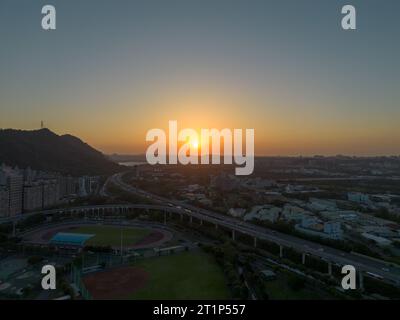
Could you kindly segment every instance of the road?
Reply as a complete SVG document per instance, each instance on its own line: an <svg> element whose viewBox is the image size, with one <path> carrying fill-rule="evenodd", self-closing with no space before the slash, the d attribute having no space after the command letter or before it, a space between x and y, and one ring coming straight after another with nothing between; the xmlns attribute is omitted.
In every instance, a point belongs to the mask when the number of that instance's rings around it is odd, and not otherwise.
<svg viewBox="0 0 400 320"><path fill-rule="evenodd" d="M114 184L123 190L127 192L147 198L157 203L171 207L172 206L179 212L183 214L189 214L196 218L201 219L256 238L273 242L285 247L290 247L294 249L320 258L328 262L339 265L352 265L359 271L371 273L400 286L400 267L390 266L386 261L376 260L339 250L293 236L278 232L233 218L225 215L208 210L196 207L177 201L168 199L131 186L122 181L123 172L112 176L108 181Z"/></svg>

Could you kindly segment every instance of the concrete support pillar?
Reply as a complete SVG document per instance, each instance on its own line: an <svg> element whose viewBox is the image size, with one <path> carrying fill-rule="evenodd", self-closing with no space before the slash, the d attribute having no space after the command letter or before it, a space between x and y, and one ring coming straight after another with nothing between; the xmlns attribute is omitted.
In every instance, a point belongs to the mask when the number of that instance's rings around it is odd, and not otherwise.
<svg viewBox="0 0 400 320"><path fill-rule="evenodd" d="M257 239L258 238L254 237L254 247L257 248Z"/></svg>
<svg viewBox="0 0 400 320"><path fill-rule="evenodd" d="M232 230L232 240L235 241L235 230Z"/></svg>
<svg viewBox="0 0 400 320"><path fill-rule="evenodd" d="M164 225L168 224L167 223L167 213L168 212L164 211Z"/></svg>
<svg viewBox="0 0 400 320"><path fill-rule="evenodd" d="M359 278L359 288L362 290L364 290L364 277L362 272L360 271L358 272Z"/></svg>
<svg viewBox="0 0 400 320"><path fill-rule="evenodd" d="M193 222L193 218L194 217L190 216L190 224L194 223Z"/></svg>
<svg viewBox="0 0 400 320"><path fill-rule="evenodd" d="M306 257L306 253L302 253L302 264L305 265Z"/></svg>
<svg viewBox="0 0 400 320"><path fill-rule="evenodd" d="M280 249L279 256L281 258L283 258L283 247L284 246L280 245Z"/></svg>
<svg viewBox="0 0 400 320"><path fill-rule="evenodd" d="M215 224L215 228L217 231L218 227L218 224Z"/></svg>
<svg viewBox="0 0 400 320"><path fill-rule="evenodd" d="M329 261L328 264L328 275L330 275L331 277L332 273L332 265Z"/></svg>
<svg viewBox="0 0 400 320"><path fill-rule="evenodd" d="M202 227L203 223L203 220L200 220L200 224Z"/></svg>

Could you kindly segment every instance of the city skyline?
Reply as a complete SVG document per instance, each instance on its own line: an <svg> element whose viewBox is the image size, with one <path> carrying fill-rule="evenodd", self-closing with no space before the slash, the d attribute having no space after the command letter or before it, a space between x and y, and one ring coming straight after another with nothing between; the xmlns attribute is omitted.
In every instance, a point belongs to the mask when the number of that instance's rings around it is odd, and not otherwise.
<svg viewBox="0 0 400 320"><path fill-rule="evenodd" d="M0 53L0 82L1 128L33 129L40 127L40 121L57 134L70 133L105 153L143 154L146 150L145 134L151 128L166 128L169 120L177 120L182 128L255 128L255 155L332 155L341 154L367 156L400 154L400 130L397 123L400 115L398 83L400 46L396 40L399 28L396 15L400 5L393 0L380 4L373 1L352 1L357 9L357 31L345 32L340 27L340 9L346 2L304 1L300 4L289 1L226 2L194 2L172 1L155 3L120 1L117 6L111 2L104 2L95 8L93 0L84 3L52 1L57 10L57 31L44 32L40 27L41 5L19 1L3 1L0 5L0 33L3 43Z"/></svg>

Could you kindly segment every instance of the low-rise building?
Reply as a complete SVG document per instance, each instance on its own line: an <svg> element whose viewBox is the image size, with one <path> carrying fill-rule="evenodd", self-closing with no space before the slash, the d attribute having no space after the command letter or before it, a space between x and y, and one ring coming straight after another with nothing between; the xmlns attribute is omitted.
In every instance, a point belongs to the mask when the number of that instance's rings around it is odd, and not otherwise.
<svg viewBox="0 0 400 320"><path fill-rule="evenodd" d="M274 222L278 220L280 217L282 210L281 208L270 205L265 205L261 206L254 206L249 213L244 216L244 220L247 221L255 220L266 221Z"/></svg>
<svg viewBox="0 0 400 320"><path fill-rule="evenodd" d="M383 237L380 237L366 232L361 234L364 238L374 241L376 243L381 246L388 246L392 244L392 241Z"/></svg>
<svg viewBox="0 0 400 320"><path fill-rule="evenodd" d="M289 204L285 204L282 211L281 218L282 218L288 221L296 221L294 222L299 223L303 220L302 219L311 215L311 212L308 211L296 205Z"/></svg>
<svg viewBox="0 0 400 320"><path fill-rule="evenodd" d="M316 198L311 198L309 204L307 204L307 208L310 210L315 211L337 210L337 204L335 200L322 199Z"/></svg>
<svg viewBox="0 0 400 320"><path fill-rule="evenodd" d="M246 211L246 209L242 208L231 208L228 210L228 214L232 216L232 217L236 217L239 218L243 217Z"/></svg>
<svg viewBox="0 0 400 320"><path fill-rule="evenodd" d="M295 225L296 230L300 231L300 232L314 236L335 240L339 240L343 239L343 232L341 228L341 224L338 222L330 222L324 223L318 222L313 224L309 224L311 220L310 221L300 224Z"/></svg>
<svg viewBox="0 0 400 320"><path fill-rule="evenodd" d="M348 192L347 195L348 200L353 202L362 203L368 203L370 200L368 195L358 192Z"/></svg>

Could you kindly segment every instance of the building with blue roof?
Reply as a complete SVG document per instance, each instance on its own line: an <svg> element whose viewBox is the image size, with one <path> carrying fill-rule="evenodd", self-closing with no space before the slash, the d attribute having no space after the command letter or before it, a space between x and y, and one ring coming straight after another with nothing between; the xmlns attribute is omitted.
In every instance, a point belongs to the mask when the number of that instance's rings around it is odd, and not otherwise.
<svg viewBox="0 0 400 320"><path fill-rule="evenodd" d="M55 234L50 241L50 245L51 244L59 246L73 246L82 247L84 246L86 241L95 236L94 234L89 234L69 233L60 232L56 234Z"/></svg>

